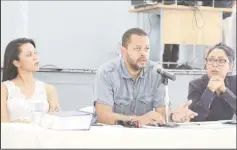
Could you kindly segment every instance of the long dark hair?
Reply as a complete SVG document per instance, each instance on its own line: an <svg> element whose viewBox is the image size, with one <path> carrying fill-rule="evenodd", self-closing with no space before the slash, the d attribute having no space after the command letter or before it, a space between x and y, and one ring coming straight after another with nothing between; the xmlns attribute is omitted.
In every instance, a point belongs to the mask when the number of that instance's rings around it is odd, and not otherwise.
<svg viewBox="0 0 237 150"><path fill-rule="evenodd" d="M14 79L17 75L18 73L17 68L13 63L14 60L19 60L19 56L20 52L19 47L24 44L29 43L33 45L36 48L35 43L32 39L24 38L20 38L13 40L7 45L4 56L3 69L3 73L2 82L9 80L10 80Z"/></svg>

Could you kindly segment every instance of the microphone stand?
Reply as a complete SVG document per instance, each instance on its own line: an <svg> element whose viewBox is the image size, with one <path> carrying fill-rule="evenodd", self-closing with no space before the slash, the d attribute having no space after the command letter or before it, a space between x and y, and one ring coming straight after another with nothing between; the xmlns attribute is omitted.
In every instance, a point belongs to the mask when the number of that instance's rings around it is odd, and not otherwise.
<svg viewBox="0 0 237 150"><path fill-rule="evenodd" d="M165 118L166 124L162 125L165 127L175 127L179 126L179 125L173 122L169 122L169 105L170 103L168 89L168 79L167 77L162 75L162 83L164 84L165 88L165 98L164 96L165 106L166 106L165 109Z"/></svg>
<svg viewBox="0 0 237 150"><path fill-rule="evenodd" d="M163 76L162 79L162 83L164 84L165 88L165 94L164 99L166 108L165 106L165 120L167 124L169 121L169 102L170 104L169 100L168 87L168 78Z"/></svg>

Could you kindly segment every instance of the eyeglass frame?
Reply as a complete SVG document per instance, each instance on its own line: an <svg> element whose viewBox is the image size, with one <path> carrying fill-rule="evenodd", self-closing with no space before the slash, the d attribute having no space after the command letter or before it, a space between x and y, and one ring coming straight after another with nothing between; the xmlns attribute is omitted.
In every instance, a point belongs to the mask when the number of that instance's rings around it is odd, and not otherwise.
<svg viewBox="0 0 237 150"><path fill-rule="evenodd" d="M208 58L205 58L206 62L206 64L211 65L212 65L216 62L217 65L219 66L223 66L227 63L231 63L226 59L214 59L214 62L210 63L209 64ZM225 60L223 64L221 64L217 61L220 60Z"/></svg>

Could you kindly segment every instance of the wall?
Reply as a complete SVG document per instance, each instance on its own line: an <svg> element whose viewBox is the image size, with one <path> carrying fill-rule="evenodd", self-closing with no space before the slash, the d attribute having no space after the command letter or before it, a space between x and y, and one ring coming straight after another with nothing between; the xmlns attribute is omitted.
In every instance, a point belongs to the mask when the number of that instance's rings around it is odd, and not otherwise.
<svg viewBox="0 0 237 150"><path fill-rule="evenodd" d="M154 61L159 61L160 42L159 41L160 36L159 25L159 17L151 14L145 14L129 13L128 11L131 7L131 1L46 1L2 1L2 8L1 21L4 22L1 28L2 30L1 49L2 59L6 45L12 39L20 37L28 37L33 38L36 42L38 51L41 59L40 63L42 67L48 66L60 68L64 68L79 69L83 68L90 69L96 69L104 62L112 58L117 57L120 51L121 39L123 33L128 29L134 27L139 27L144 29L149 34L151 47L151 53L150 58Z"/></svg>
<svg viewBox="0 0 237 150"><path fill-rule="evenodd" d="M10 42L10 40L17 38L22 37L28 36L28 16L27 18L28 12L27 13L28 2L26 1L14 1L2 2L1 0L1 65L2 67L3 58L5 50L6 45Z"/></svg>
<svg viewBox="0 0 237 150"><path fill-rule="evenodd" d="M110 59L118 56L122 33L129 28L136 27L137 21L136 14L129 13L130 3L129 1L87 1L47 1L49 2L41 1L31 1L28 8L29 14L29 36L35 39L37 42L41 58L41 66L52 65L62 68L67 68L78 69L82 68L91 69L97 69L101 64Z"/></svg>

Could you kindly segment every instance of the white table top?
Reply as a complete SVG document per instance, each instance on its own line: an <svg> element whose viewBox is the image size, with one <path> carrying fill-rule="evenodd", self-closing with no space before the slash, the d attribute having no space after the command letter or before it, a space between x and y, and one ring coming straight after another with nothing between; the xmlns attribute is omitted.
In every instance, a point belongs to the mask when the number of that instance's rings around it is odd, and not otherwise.
<svg viewBox="0 0 237 150"><path fill-rule="evenodd" d="M88 131L57 131L46 129L28 124L24 124L2 123L1 128L1 137L2 148L14 148L18 147L27 148L236 148L236 126L232 125L206 125L201 127L199 126L182 126L178 128L126 128L118 126L94 126Z"/></svg>

